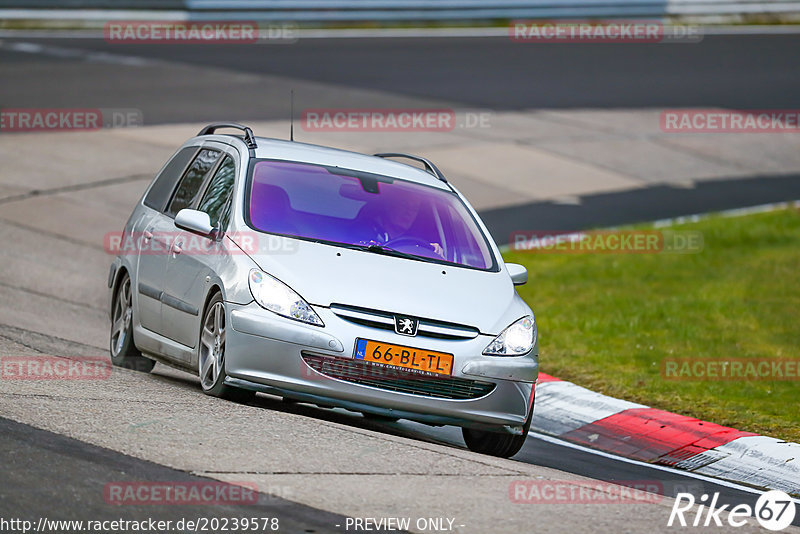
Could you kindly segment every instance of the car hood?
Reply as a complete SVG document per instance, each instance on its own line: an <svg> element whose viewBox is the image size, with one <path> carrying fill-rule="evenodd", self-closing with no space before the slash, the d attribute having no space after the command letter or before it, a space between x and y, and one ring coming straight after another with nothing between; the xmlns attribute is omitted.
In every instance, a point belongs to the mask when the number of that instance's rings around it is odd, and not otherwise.
<svg viewBox="0 0 800 534"><path fill-rule="evenodd" d="M512 322L530 311L517 294L506 271L491 272L395 257L318 243L279 237L286 245L269 251L248 254L258 267L287 284L312 305L328 307L332 304L341 304L448 322L477 328L484 334L496 335Z"/></svg>

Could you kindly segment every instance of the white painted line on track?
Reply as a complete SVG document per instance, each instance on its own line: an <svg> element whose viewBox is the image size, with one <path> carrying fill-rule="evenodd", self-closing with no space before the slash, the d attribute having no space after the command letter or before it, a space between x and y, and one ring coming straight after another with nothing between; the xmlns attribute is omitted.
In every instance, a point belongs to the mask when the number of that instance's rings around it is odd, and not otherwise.
<svg viewBox="0 0 800 534"><path fill-rule="evenodd" d="M0 41L0 47L17 52L35 54L52 57L76 59L88 62L94 62L118 64L138 67L154 63L155 61L141 57L103 52L56 46L43 45L38 43L22 42L8 42Z"/></svg>
<svg viewBox="0 0 800 534"><path fill-rule="evenodd" d="M754 206L701 213L656 220L649 223L645 222L619 226L607 227L583 231L614 230L631 226L647 225L648 224L655 228L659 228L691 223L717 216L724 217L736 217L785 209L800 208L800 200L791 200L782 202L763 204ZM501 253L512 252L511 244L505 244L498 247ZM572 233L581 234L581 230L576 230Z"/></svg>
<svg viewBox="0 0 800 534"><path fill-rule="evenodd" d="M67 20L99 22L118 20L128 21L133 20L178 21L188 21L189 15L188 11L170 10L140 10L110 9L38 9L9 8L0 10L0 19L13 20L21 20L62 21Z"/></svg>
<svg viewBox="0 0 800 534"><path fill-rule="evenodd" d="M800 200L782 202L765 204L741 208L736 208L714 212L695 214L665 219L656 220L652 223L655 228L677 225L696 222L715 216L728 217L737 217L786 209L800 206Z"/></svg>
<svg viewBox="0 0 800 534"><path fill-rule="evenodd" d="M766 436L755 435L741 437L712 449L723 455L721 459L697 468L695 472L717 477L732 479L734 475L739 482L778 489L790 493L800 493L800 444Z"/></svg>
<svg viewBox="0 0 800 534"><path fill-rule="evenodd" d="M644 462L623 457L579 445L550 436L529 430L529 436L533 437L552 444L563 446L584 452L630 464L643 467L647 467L661 471L675 474L677 476L688 477L725 487L757 495L762 495L765 491L725 480L704 475L689 471L677 470L666 466ZM800 504L800 499L792 499L796 504Z"/></svg>

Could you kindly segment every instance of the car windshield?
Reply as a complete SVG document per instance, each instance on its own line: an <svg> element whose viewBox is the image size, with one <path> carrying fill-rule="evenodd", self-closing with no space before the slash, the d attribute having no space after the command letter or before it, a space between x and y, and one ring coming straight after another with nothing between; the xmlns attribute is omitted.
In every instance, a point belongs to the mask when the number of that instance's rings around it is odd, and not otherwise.
<svg viewBox="0 0 800 534"><path fill-rule="evenodd" d="M452 192L412 182L370 173L320 165L281 161L259 160L254 167L247 204L249 222L255 230L365 249L374 252L490 270L494 265L493 257L486 239L462 201Z"/></svg>

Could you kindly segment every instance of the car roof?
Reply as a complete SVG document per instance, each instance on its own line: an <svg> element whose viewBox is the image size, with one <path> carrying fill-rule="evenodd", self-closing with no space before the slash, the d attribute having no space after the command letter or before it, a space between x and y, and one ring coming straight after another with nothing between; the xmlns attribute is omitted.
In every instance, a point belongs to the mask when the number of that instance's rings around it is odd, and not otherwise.
<svg viewBox="0 0 800 534"><path fill-rule="evenodd" d="M309 163L333 166L383 175L389 177L402 179L435 187L440 189L449 190L447 184L421 168L396 161L346 150L301 142L262 137L256 137L256 159L274 159ZM216 135L207 135L196 138L203 140L223 140L228 141L233 137L244 144L240 136L221 134Z"/></svg>

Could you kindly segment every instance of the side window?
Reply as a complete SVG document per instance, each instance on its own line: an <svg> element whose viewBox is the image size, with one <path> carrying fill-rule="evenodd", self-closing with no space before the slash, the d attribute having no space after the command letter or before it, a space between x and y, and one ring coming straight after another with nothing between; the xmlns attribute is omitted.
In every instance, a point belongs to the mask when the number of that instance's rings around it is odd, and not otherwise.
<svg viewBox="0 0 800 534"><path fill-rule="evenodd" d="M175 154L155 179L144 199L144 204L153 209L160 211L164 210L171 194L181 174L197 150L197 147L185 147Z"/></svg>
<svg viewBox="0 0 800 534"><path fill-rule="evenodd" d="M236 169L234 161L230 156L225 156L224 160L211 180L197 209L208 213L212 224L219 228L224 229L227 222L228 209L226 208L232 195Z"/></svg>
<svg viewBox="0 0 800 534"><path fill-rule="evenodd" d="M182 178L174 194L166 214L173 217L182 209L189 207L198 195L201 186L205 177L221 155L219 151L207 149L202 149L197 156Z"/></svg>

